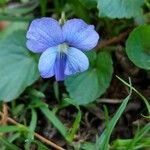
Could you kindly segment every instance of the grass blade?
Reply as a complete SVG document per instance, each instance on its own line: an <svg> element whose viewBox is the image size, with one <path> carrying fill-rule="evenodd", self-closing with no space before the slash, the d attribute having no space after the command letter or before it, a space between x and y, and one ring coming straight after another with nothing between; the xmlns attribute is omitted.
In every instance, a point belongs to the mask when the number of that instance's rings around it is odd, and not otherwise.
<svg viewBox="0 0 150 150"><path fill-rule="evenodd" d="M1 126L0 129L0 133L4 133L11 132L19 131L21 129L17 126L13 125L10 125L6 126Z"/></svg>
<svg viewBox="0 0 150 150"><path fill-rule="evenodd" d="M134 149L134 148L141 139L147 134L150 129L150 123L149 123L146 125L141 129L139 130L141 131L138 131L133 140L132 139L132 143L131 141L127 149Z"/></svg>
<svg viewBox="0 0 150 150"><path fill-rule="evenodd" d="M98 139L95 146L95 150L108 150L109 140L112 132L116 124L121 116L127 105L131 95L132 91L131 84L131 80L130 83L130 90L129 94L124 100L114 116L111 120L106 128L102 134Z"/></svg>
<svg viewBox="0 0 150 150"><path fill-rule="evenodd" d="M71 143L73 141L74 137L74 136L76 133L79 127L81 119L82 114L80 110L78 110L78 112L74 122L71 130L69 135L67 137L67 141Z"/></svg>
<svg viewBox="0 0 150 150"><path fill-rule="evenodd" d="M30 125L28 129L29 130L26 142L28 142L25 144L25 148L28 150L29 149L31 144L34 139L34 132L36 127L37 121L37 113L33 107L31 110L31 117L32 115Z"/></svg>
<svg viewBox="0 0 150 150"><path fill-rule="evenodd" d="M57 118L55 114L50 110L49 109L48 107L43 107L45 106L41 107L40 109L46 118L59 130L57 131L61 131L59 132L64 136L62 137L66 138L67 134L68 133L66 128L61 121Z"/></svg>
<svg viewBox="0 0 150 150"><path fill-rule="evenodd" d="M67 140L70 144L72 142L77 131L80 125L81 120L82 116L82 113L80 109L79 105L75 104L72 100L73 99L67 98L66 98L63 100L67 103L66 104L68 103L68 106L70 104L74 106L78 111L77 115L74 122L71 130L66 139L67 139Z"/></svg>
<svg viewBox="0 0 150 150"><path fill-rule="evenodd" d="M15 145L11 143L5 139L1 137L0 138L0 142L4 144L9 150L22 150L20 148Z"/></svg>
<svg viewBox="0 0 150 150"><path fill-rule="evenodd" d="M29 128L29 133L30 131L29 135L29 139L34 139L34 132L36 127L37 121L37 113L34 108L33 110L32 108L32 116Z"/></svg>
<svg viewBox="0 0 150 150"><path fill-rule="evenodd" d="M150 113L150 105L147 99L139 92L133 87L122 79L120 77L116 76L117 78L127 86L131 88L132 88L133 91L139 95L144 102L147 108L149 115Z"/></svg>

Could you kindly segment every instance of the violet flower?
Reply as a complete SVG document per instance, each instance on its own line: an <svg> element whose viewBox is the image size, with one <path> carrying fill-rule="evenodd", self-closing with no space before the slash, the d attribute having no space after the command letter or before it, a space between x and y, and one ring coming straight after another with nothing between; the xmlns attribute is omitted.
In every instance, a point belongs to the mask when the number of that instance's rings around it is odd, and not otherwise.
<svg viewBox="0 0 150 150"><path fill-rule="evenodd" d="M79 19L72 19L65 22L63 26L60 25L59 22L51 18L45 17L42 18L33 20L30 26L26 36L27 38L27 42L26 44L29 50L36 53L42 53L39 62L38 66L39 70L40 73L43 78L47 78L51 77L55 75L55 77L57 81L62 80L64 80L67 75L70 75L87 70L89 66L89 62L87 56L82 52L87 51L93 49L97 44L99 37L98 33L95 30L93 25L89 25L84 22L83 20Z"/></svg>

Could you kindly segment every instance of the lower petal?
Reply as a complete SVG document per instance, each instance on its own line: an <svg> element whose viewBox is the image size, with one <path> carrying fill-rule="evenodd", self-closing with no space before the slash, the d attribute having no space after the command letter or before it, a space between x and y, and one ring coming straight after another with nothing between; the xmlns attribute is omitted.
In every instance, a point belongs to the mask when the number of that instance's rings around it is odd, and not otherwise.
<svg viewBox="0 0 150 150"><path fill-rule="evenodd" d="M64 69L65 71L66 61L66 55L62 53L59 53L57 56L55 66L55 77L57 81L63 81L65 78Z"/></svg>
<svg viewBox="0 0 150 150"><path fill-rule="evenodd" d="M55 64L57 53L57 47L52 47L46 50L46 51L42 53L41 57L40 57L38 66L39 70L40 73L43 78L48 78L54 76L55 72L54 73L55 69Z"/></svg>
<svg viewBox="0 0 150 150"><path fill-rule="evenodd" d="M70 47L67 53L67 59L66 63L65 74L68 75L74 74L80 72L82 72L88 69L89 65L89 61L86 55L81 51L75 48L71 47Z"/></svg>

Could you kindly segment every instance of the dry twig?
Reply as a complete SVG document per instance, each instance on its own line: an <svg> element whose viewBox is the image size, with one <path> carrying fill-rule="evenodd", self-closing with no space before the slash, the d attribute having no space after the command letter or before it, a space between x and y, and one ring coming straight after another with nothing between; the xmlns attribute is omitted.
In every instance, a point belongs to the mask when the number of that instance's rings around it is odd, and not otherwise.
<svg viewBox="0 0 150 150"><path fill-rule="evenodd" d="M100 49L113 44L118 43L124 40L131 31L131 29L128 29L128 30L124 32L117 36L110 39L101 41L97 46L96 49L98 52Z"/></svg>
<svg viewBox="0 0 150 150"><path fill-rule="evenodd" d="M3 108L2 112L3 110L3 115L0 117L2 118L0 122L0 124L5 125L7 124L8 110L7 103L3 103Z"/></svg>
<svg viewBox="0 0 150 150"><path fill-rule="evenodd" d="M98 102L103 103L116 104L122 103L123 101L123 99L110 99L106 98L102 98L98 100L100 101Z"/></svg>

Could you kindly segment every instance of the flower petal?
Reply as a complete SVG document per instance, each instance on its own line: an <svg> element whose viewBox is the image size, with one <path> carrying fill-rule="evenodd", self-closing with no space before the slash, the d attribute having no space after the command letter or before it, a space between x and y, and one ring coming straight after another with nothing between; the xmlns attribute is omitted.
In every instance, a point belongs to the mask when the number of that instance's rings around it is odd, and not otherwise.
<svg viewBox="0 0 150 150"><path fill-rule="evenodd" d="M89 61L86 55L81 51L75 48L71 47L68 49L67 58L66 65L65 74L68 75L74 74L78 72L82 72L88 69L89 65Z"/></svg>
<svg viewBox="0 0 150 150"><path fill-rule="evenodd" d="M64 74L66 63L66 55L62 53L58 53L55 64L55 77L57 81L63 81L65 78L65 74Z"/></svg>
<svg viewBox="0 0 150 150"><path fill-rule="evenodd" d="M55 72L55 63L57 55L57 47L52 47L46 50L46 51L42 53L41 57L40 57L38 66L39 70L40 73L43 78L48 78L54 76Z"/></svg>
<svg viewBox="0 0 150 150"><path fill-rule="evenodd" d="M27 43L27 48L34 52L42 52L49 48L57 45L63 42L64 42L62 32L62 30L58 22L58 21L55 20L51 18L45 17L44 17L40 19L36 19L32 21L26 36L28 40Z"/></svg>
<svg viewBox="0 0 150 150"><path fill-rule="evenodd" d="M66 22L62 28L63 32L63 35L65 39L66 43L68 43L68 44L81 50L90 50L94 48L96 46L99 39L99 35L98 34L95 30L93 25L89 25L84 22L83 20L79 19L73 19L66 21Z"/></svg>

